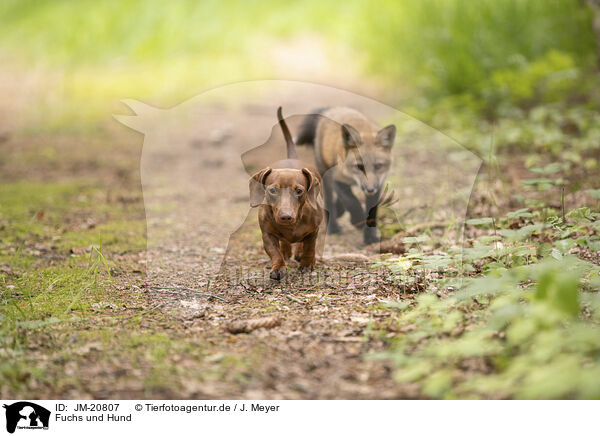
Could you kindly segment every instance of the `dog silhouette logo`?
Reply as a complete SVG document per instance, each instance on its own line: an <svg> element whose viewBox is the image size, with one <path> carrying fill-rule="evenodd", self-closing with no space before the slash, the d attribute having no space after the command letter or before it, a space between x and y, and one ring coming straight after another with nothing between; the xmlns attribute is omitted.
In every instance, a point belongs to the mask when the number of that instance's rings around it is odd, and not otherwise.
<svg viewBox="0 0 600 436"><path fill-rule="evenodd" d="M6 410L6 428L9 433L14 433L16 429L48 429L50 416L51 412L43 407L31 402L22 401L7 405L2 405Z"/></svg>
<svg viewBox="0 0 600 436"><path fill-rule="evenodd" d="M463 227L470 198L482 160L453 139L433 127L381 102L340 89L305 82L265 80L235 83L207 91L171 108L157 108L135 100L122 100L132 113L113 116L119 122L144 135L139 165L145 209L147 246L145 264L145 282L160 292L189 292L188 283L206 283L207 287L222 279L236 284L254 278L264 278L263 268L268 261L260 249L261 241L258 231L258 210L250 207L248 182L255 173L286 158L286 143L276 117L277 107L284 105L285 118L292 134L296 134L307 117L315 116L315 107L324 106L354 108L379 126L394 124L397 129L392 161L380 188L396 195L388 202L377 196L371 196L368 204L357 184L342 183L342 188L332 193L340 201L330 202L339 216L342 234L337 236L322 230L316 251L326 260L352 253L370 257L404 247L403 238L429 232L430 225L437 226L452 239L449 245L461 247ZM322 185L338 189L332 169L340 164L349 168L355 157L372 167L374 154L361 151L340 157L339 162L321 175L334 181ZM297 147L298 159L309 167L314 167L315 147L307 143ZM342 135L341 124L336 130ZM361 173L359 164L353 166Z"/></svg>

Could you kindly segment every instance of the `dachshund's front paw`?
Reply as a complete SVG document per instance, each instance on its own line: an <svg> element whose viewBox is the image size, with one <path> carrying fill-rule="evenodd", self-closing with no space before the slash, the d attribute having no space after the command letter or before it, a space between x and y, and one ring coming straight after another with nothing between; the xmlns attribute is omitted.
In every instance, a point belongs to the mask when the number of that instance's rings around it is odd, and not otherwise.
<svg viewBox="0 0 600 436"><path fill-rule="evenodd" d="M284 268L278 269L272 269L270 273L270 278L273 280L278 280L278 281L284 278L286 274L285 266Z"/></svg>
<svg viewBox="0 0 600 436"><path fill-rule="evenodd" d="M313 270L313 266L309 266L311 265L307 266L300 266L299 268L299 272L302 274L307 273L311 273Z"/></svg>
<svg viewBox="0 0 600 436"><path fill-rule="evenodd" d="M299 268L299 272L303 274L305 273L309 273L313 271L315 266L315 258L313 255L312 257L301 259L300 265Z"/></svg>

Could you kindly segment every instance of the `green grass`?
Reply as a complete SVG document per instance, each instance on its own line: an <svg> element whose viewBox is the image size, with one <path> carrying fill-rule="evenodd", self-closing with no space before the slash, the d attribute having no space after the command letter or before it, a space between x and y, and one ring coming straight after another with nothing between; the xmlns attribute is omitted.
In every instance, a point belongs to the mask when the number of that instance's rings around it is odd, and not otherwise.
<svg viewBox="0 0 600 436"><path fill-rule="evenodd" d="M57 183L35 184L27 182L5 183L0 188L0 218L2 225L0 232L0 264L5 265L0 275L1 294L0 313L2 320L3 339L13 342L12 346L20 346L26 342L27 336L19 334L20 329L34 329L50 324L77 319L83 316L90 302L102 297L104 291L100 281L110 280L109 263L104 256L123 250L139 250L145 247L143 217L131 220L135 207L125 211L121 205L93 203L92 199L100 188L78 183ZM77 218L82 213L86 216L106 218L106 223L87 228Z"/></svg>
<svg viewBox="0 0 600 436"><path fill-rule="evenodd" d="M389 78L412 76L432 90L446 94L477 93L493 72L501 69L526 65L553 50L566 53L576 59L578 65L592 59L595 45L591 22L591 12L576 0L554 0L541 2L533 0L486 0L474 2L467 0L425 0L416 2L401 2L388 1L369 3L367 16L357 40L359 45L363 40L369 54L371 71L386 74Z"/></svg>
<svg viewBox="0 0 600 436"><path fill-rule="evenodd" d="M136 207L99 201L107 195L99 196L100 187L84 182L43 183L18 182L1 184L0 189L0 267L0 351L3 357L0 367L0 383L12 392L27 392L32 383L38 387L41 379L51 384L44 389L68 389L79 382L69 376L56 374L54 365L40 364L40 353L50 357L57 363L74 359L73 355L64 351L65 343L72 340L74 333L90 327L99 321L90 312L92 304L102 301L118 306L123 304L122 295L110 291L113 280L110 270L114 264L111 260L112 254L123 250L138 250L144 247L144 221ZM88 217L107 222L91 228L83 225ZM93 248L71 253L71 248L87 247L93 243Z"/></svg>
<svg viewBox="0 0 600 436"><path fill-rule="evenodd" d="M144 237L145 227L145 221L141 219L129 221L123 220L111 220L85 232L77 231L70 231L63 234L60 241L57 245L59 249L63 249L67 250L73 247L84 247L90 245L100 245L110 247L110 251L119 252L134 250L141 250L146 248L146 241Z"/></svg>
<svg viewBox="0 0 600 436"><path fill-rule="evenodd" d="M4 244L21 244L25 242L44 242L64 253L71 249L94 244L115 251L145 248L145 218L138 206L125 206L119 203L108 203L99 186L83 182L55 183L33 183L25 181L0 185L0 221L2 225L0 232L0 241ZM92 225L86 225L86 216L93 220ZM137 212L137 219L131 219L134 212Z"/></svg>
<svg viewBox="0 0 600 436"><path fill-rule="evenodd" d="M65 213L75 205L85 206L85 202L78 199L79 193L84 194L84 188L73 184L34 184L27 182L10 183L0 185L0 199L2 206L0 210L0 218L3 222L4 229L1 234L3 243L22 241L26 239L39 238L50 230L60 225Z"/></svg>
<svg viewBox="0 0 600 436"><path fill-rule="evenodd" d="M0 293L0 350L7 358L0 367L0 381L14 392L26 391L26 382L37 379L44 379L44 369L33 363L37 356L32 350L54 348L56 345L52 339L53 332L61 331L70 334L77 330L77 325L86 320L91 302L105 298L105 286L111 275L101 274L100 266L105 262L100 252L89 256L87 265L80 259L69 259L59 266L28 269L21 272L15 271L7 277L1 277L7 282ZM9 267L17 267L21 265L8 262ZM66 377L61 380L62 384L70 379Z"/></svg>
<svg viewBox="0 0 600 436"><path fill-rule="evenodd" d="M98 296L101 291L98 286L97 271L95 267L73 264L63 266L46 268L41 271L31 271L23 273L15 280L13 285L2 292L3 312L4 319L3 328L20 327L33 329L71 318L71 311L85 316L85 310L88 306L82 303L82 294L86 299L93 294Z"/></svg>

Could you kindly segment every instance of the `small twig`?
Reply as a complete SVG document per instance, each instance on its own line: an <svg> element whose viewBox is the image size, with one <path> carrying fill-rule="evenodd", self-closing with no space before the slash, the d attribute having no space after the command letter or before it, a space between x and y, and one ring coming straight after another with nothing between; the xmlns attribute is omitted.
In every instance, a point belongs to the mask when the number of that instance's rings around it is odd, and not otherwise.
<svg viewBox="0 0 600 436"><path fill-rule="evenodd" d="M240 282L239 285L245 290L249 292L255 292L255 289L253 289L244 283L242 282Z"/></svg>
<svg viewBox="0 0 600 436"><path fill-rule="evenodd" d="M208 293L200 293L199 295L209 298L214 298L224 302L228 302L230 301L222 297L218 296L214 294Z"/></svg>
<svg viewBox="0 0 600 436"><path fill-rule="evenodd" d="M444 221L431 221L433 222L428 222L417 224L406 229L405 233L409 234L413 234L425 230L435 228L441 228L446 227L451 223Z"/></svg>
<svg viewBox="0 0 600 436"><path fill-rule="evenodd" d="M305 304L303 305L309 304L306 302L301 300L294 297L290 295L286 294L286 297L291 300L300 304Z"/></svg>
<svg viewBox="0 0 600 436"><path fill-rule="evenodd" d="M218 296L214 294L204 292L200 292L196 289L193 289L181 287L171 287L153 286L149 286L148 289L157 290L162 290L183 291L192 292L196 295L203 296L209 298L214 298L225 302L229 302L228 300L222 297Z"/></svg>
<svg viewBox="0 0 600 436"><path fill-rule="evenodd" d="M400 221L401 220L405 218L410 214L418 210L423 210L428 208L430 206L426 204L427 205L424 205L416 207L412 207L410 208L405 212L401 215L399 217Z"/></svg>

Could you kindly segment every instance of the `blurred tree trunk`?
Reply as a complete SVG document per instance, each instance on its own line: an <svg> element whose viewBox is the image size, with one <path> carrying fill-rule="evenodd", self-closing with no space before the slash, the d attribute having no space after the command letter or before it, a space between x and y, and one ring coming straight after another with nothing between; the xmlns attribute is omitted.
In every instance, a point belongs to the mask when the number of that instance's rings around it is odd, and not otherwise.
<svg viewBox="0 0 600 436"><path fill-rule="evenodd" d="M596 45L597 65L600 70L600 0L586 0L587 5L592 10L593 14L593 28L595 35L596 41Z"/></svg>

